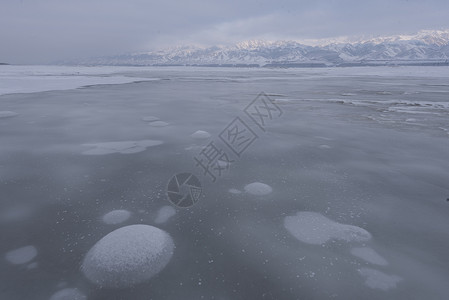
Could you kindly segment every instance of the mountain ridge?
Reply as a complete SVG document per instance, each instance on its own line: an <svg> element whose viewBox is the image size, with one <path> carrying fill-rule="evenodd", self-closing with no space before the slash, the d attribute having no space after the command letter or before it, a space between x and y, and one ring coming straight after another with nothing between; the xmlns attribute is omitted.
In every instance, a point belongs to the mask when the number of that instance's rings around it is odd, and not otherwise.
<svg viewBox="0 0 449 300"><path fill-rule="evenodd" d="M320 67L364 65L449 65L449 30L423 30L413 35L400 35L370 38L351 42L335 42L322 40L316 45L307 45L294 40L280 41L250 40L241 42L230 46L213 46L209 47L187 46L178 46L161 50L94 58L75 62L73 64L90 65L124 65L147 66L171 66L175 65L194 66L223 66L286 67L293 66Z"/></svg>

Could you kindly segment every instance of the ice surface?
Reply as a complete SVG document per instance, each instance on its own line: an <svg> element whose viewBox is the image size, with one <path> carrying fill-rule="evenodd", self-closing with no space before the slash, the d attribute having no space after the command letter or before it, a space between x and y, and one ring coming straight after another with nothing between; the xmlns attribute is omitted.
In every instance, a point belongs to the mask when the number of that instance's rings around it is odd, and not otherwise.
<svg viewBox="0 0 449 300"><path fill-rule="evenodd" d="M9 263L14 264L25 264L33 260L37 255L37 249L33 246L30 245L13 250L6 253L5 258Z"/></svg>
<svg viewBox="0 0 449 300"><path fill-rule="evenodd" d="M390 289L395 288L399 282L403 280L402 278L396 275L389 275L382 272L378 270L367 268L362 268L358 270L362 276L366 278L365 284L369 287L374 289L378 289L386 291Z"/></svg>
<svg viewBox="0 0 449 300"><path fill-rule="evenodd" d="M354 247L356 248L352 248L350 252L355 256L356 256L368 262L373 264L385 266L389 264L388 263L386 259L385 259L381 256L374 250L368 247Z"/></svg>
<svg viewBox="0 0 449 300"><path fill-rule="evenodd" d="M105 214L102 219L104 223L112 225L118 224L122 223L126 221L130 218L131 214L129 211L125 210L114 210Z"/></svg>
<svg viewBox="0 0 449 300"><path fill-rule="evenodd" d="M333 221L319 213L313 212L299 212L294 216L287 216L284 220L284 226L293 236L304 243L313 244L323 244L330 240L341 240L349 242L354 241L366 241L371 238L371 234L362 228L356 226L343 224Z"/></svg>
<svg viewBox="0 0 449 300"><path fill-rule="evenodd" d="M18 115L18 113L10 111L0 111L0 119L3 118L5 118L14 117Z"/></svg>
<svg viewBox="0 0 449 300"><path fill-rule="evenodd" d="M0 267L0 299L47 299L60 288L77 287L90 297L97 299L210 299L222 296L228 299L446 299L448 294L449 271L448 250L449 144L448 117L449 73L446 68L354 68L280 69L144 67L127 69L127 74L115 73L111 76L168 79L131 84L95 86L72 90L0 96L1 110L20 113L18 117L0 120L0 244L4 268ZM165 269L149 282L118 291L94 287L79 269L80 261L97 240L116 228L131 224L130 219L123 225L103 225L101 217L112 209L121 208L134 212L131 219L153 225L159 209L167 204L166 193L168 179L180 172L190 172L199 177L205 194L193 207L180 211L163 225L177 244L176 254ZM234 162L214 183L194 161L206 143L189 136L199 129L207 130ZM238 115L259 137L241 156L237 157L218 135ZM285 113L266 120L263 132L242 111L263 90L276 99L293 99L278 104ZM99 157L81 154L98 148L81 144L141 140L159 140L165 143L134 155L114 154ZM363 267L378 269L385 274L400 276L404 280L391 290L373 289L363 284L367 278L357 271ZM12 265L4 258L7 251L31 244L39 251L37 257L24 265ZM389 261L388 266L372 264L374 256L365 254L372 262L351 254L353 247L369 247ZM243 186L254 181L270 184L274 192L265 196L254 196L244 191ZM332 237L345 225L365 238L349 242ZM310 211L321 214L319 223L297 221L297 211ZM283 226L290 215L298 236L304 239L310 235L315 244L302 243ZM134 143L128 148L116 145L96 150L115 153L141 151ZM156 116L172 125L157 129L141 119L147 116ZM327 242L313 240L314 226L328 238ZM52 81L52 71L34 75ZM244 192L239 195L228 192L231 187ZM411 114L390 107L423 112ZM80 68L80 76L92 77ZM273 199L269 201L246 201L250 199ZM76 78L76 72L62 76ZM324 143L333 149L319 149ZM361 228L374 235L368 242L368 235ZM107 77L109 71L96 70ZM64 279L68 286L57 286ZM29 271L35 261L39 267Z"/></svg>
<svg viewBox="0 0 449 300"><path fill-rule="evenodd" d="M86 300L87 296L80 291L79 289L75 288L66 288L56 292L56 293L51 296L49 300Z"/></svg>
<svg viewBox="0 0 449 300"><path fill-rule="evenodd" d="M211 137L210 133L206 132L208 131L199 130L195 132L191 135L192 138L197 139L207 139Z"/></svg>
<svg viewBox="0 0 449 300"><path fill-rule="evenodd" d="M97 242L88 252L83 261L81 269L87 278L93 283L101 287L116 288L130 287L148 280L160 272L167 265L171 258L174 250L174 244L170 235L164 231L152 226L146 225L130 225L118 229L108 234Z"/></svg>
<svg viewBox="0 0 449 300"><path fill-rule="evenodd" d="M144 151L149 147L155 146L159 145L163 143L162 141L154 140L142 140L140 141L133 141L111 142L86 144L82 144L84 146L92 148L92 149L84 151L83 154L88 155L103 155L115 153L125 154L129 154L136 153Z"/></svg>
<svg viewBox="0 0 449 300"><path fill-rule="evenodd" d="M255 183L251 183L245 186L244 189L247 193L254 195L261 196L269 194L272 192L272 188L268 185L263 183L257 182L253 182Z"/></svg>
<svg viewBox="0 0 449 300"><path fill-rule="evenodd" d="M155 219L155 223L159 224L167 222L170 218L176 214L176 210L171 206L162 206L158 211L157 215Z"/></svg>

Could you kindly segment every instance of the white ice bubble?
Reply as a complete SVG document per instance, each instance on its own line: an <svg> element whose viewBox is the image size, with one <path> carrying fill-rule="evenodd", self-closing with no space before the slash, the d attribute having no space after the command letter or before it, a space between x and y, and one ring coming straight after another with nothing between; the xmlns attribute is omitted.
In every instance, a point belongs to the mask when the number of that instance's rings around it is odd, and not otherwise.
<svg viewBox="0 0 449 300"><path fill-rule="evenodd" d="M101 287L114 288L119 288L130 287L148 280L160 272L168 263L173 255L174 247L174 243L171 237L167 232L152 226L139 224L122 227L108 234L97 242L88 252L83 261L81 269L86 277L93 283Z"/></svg>
<svg viewBox="0 0 449 300"><path fill-rule="evenodd" d="M370 263L383 266L388 265L388 263L386 259L385 259L381 256L374 250L370 248L366 247L357 247L350 250L351 254L364 260Z"/></svg>
<svg viewBox="0 0 449 300"><path fill-rule="evenodd" d="M263 183L258 182L254 182L254 183L249 184L244 187L244 190L248 193L255 195L261 196L269 194L272 192L272 188L268 185Z"/></svg>
<svg viewBox="0 0 449 300"><path fill-rule="evenodd" d="M88 298L81 291L75 288L66 288L56 292L56 293L51 296L49 300L85 300Z"/></svg>
<svg viewBox="0 0 449 300"><path fill-rule="evenodd" d="M103 155L115 153L125 154L129 154L136 153L144 151L149 147L155 146L159 145L163 143L162 141L154 140L143 140L139 141L130 141L114 142L110 142L87 144L83 144L83 146L92 148L83 152L84 155Z"/></svg>
<svg viewBox="0 0 449 300"><path fill-rule="evenodd" d="M364 229L356 226L339 223L331 220L319 213L313 212L299 212L295 215L285 217L284 222L284 226L293 236L304 243L313 244L323 244L332 239L348 241L366 241L371 238L371 234Z"/></svg>
<svg viewBox="0 0 449 300"><path fill-rule="evenodd" d="M129 211L125 210L114 210L105 214L102 219L104 223L111 225L119 224L124 222L128 220L130 218L131 214Z"/></svg>
<svg viewBox="0 0 449 300"><path fill-rule="evenodd" d="M167 222L170 218L176 214L176 210L171 206L162 206L164 207L160 208L157 214L155 221L155 223L159 224Z"/></svg>
<svg viewBox="0 0 449 300"><path fill-rule="evenodd" d="M210 133L209 133L205 131L199 130L197 131L191 135L192 138L197 139L207 139L211 137Z"/></svg>
<svg viewBox="0 0 449 300"><path fill-rule="evenodd" d="M150 122L149 125L155 127L164 127L169 125L169 123L162 121L152 121L154 122Z"/></svg>
<svg viewBox="0 0 449 300"><path fill-rule="evenodd" d="M18 113L17 113L10 111L0 111L0 118L6 118L18 116Z"/></svg>
<svg viewBox="0 0 449 300"><path fill-rule="evenodd" d="M368 268L362 268L358 270L361 275L366 278L365 285L371 288L376 289L384 290L385 291L396 287L397 283L403 280L402 278L396 275L389 275L377 270Z"/></svg>
<svg viewBox="0 0 449 300"><path fill-rule="evenodd" d="M37 249L33 246L30 245L13 250L6 253L5 258L9 263L14 264L25 264L33 260L37 255Z"/></svg>
<svg viewBox="0 0 449 300"><path fill-rule="evenodd" d="M321 149L331 149L331 146L324 144L323 144L318 147Z"/></svg>
<svg viewBox="0 0 449 300"><path fill-rule="evenodd" d="M157 117L153 116L145 116L147 117L143 117L142 120L142 121L149 122L153 122L161 120Z"/></svg>
<svg viewBox="0 0 449 300"><path fill-rule="evenodd" d="M234 188L232 188L228 190L229 192L230 193L235 194L239 194L243 193L239 190Z"/></svg>

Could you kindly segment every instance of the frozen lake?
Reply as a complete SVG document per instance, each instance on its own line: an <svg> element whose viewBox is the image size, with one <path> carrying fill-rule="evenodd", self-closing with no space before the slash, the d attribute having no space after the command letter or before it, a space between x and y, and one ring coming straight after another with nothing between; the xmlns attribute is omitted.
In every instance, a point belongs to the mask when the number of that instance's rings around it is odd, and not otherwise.
<svg viewBox="0 0 449 300"><path fill-rule="evenodd" d="M449 109L449 73L447 67L397 67L310 69L177 68L0 66L0 243L0 299L329 299L446 299L449 292L449 258ZM193 206L181 209L167 201L167 184L174 174L193 173L201 183L203 194ZM220 149L220 173L202 168L198 159L211 141ZM230 146L225 141L234 126L240 121L250 134ZM272 102L251 102L263 91Z"/></svg>

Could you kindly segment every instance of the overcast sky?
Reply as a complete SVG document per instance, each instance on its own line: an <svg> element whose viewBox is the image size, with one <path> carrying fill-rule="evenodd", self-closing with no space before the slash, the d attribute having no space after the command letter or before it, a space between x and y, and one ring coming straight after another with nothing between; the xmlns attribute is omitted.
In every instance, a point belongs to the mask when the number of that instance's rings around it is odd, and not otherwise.
<svg viewBox="0 0 449 300"><path fill-rule="evenodd" d="M282 40L289 39L297 40L346 36L373 36L406 33L414 33L422 29L449 29L449 0L378 0L374 1L354 0L317 0L313 1L293 0L190 0L179 1L111 0L0 0L0 62L21 63L44 63L62 59L107 55L155 49L176 45L202 45L229 44L250 39Z"/></svg>

